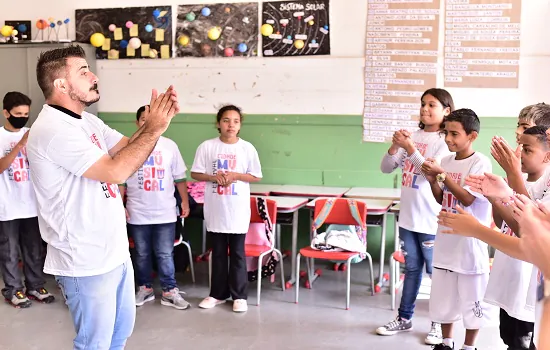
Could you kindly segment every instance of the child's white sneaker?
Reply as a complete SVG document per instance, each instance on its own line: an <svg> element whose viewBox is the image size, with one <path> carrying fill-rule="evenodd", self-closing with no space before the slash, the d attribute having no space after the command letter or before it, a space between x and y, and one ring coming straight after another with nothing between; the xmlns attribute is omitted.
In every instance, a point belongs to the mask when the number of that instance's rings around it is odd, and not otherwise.
<svg viewBox="0 0 550 350"><path fill-rule="evenodd" d="M209 296L204 299L203 300L199 305L200 308L206 309L210 309L220 304L222 304L226 302L226 300L218 300L214 298Z"/></svg>
<svg viewBox="0 0 550 350"><path fill-rule="evenodd" d="M246 312L248 309L247 301L243 299L235 299L233 303L233 311L236 312Z"/></svg>

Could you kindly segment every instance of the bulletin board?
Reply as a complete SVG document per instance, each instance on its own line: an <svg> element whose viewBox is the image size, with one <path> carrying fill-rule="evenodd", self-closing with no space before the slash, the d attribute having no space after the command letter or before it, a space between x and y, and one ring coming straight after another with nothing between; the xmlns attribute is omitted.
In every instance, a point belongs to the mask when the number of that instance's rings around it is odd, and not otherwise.
<svg viewBox="0 0 550 350"><path fill-rule="evenodd" d="M258 56L258 21L259 3L227 3L192 5L178 5L178 10L176 30L176 57L249 57Z"/></svg>
<svg viewBox="0 0 550 350"><path fill-rule="evenodd" d="M157 7L137 7L88 9L76 10L75 16L76 36L76 41L89 43L93 34L100 33L104 38L102 47L96 47L96 59L139 59L172 58L172 14L171 6L159 6Z"/></svg>
<svg viewBox="0 0 550 350"><path fill-rule="evenodd" d="M366 38L364 106L363 117L363 142L390 142L395 130L418 130L420 98L424 91L432 87L443 87L450 92L457 108L466 107L482 112L472 105L472 95L481 97L483 89L494 92L486 95L498 96L498 89L508 94L519 89L521 28L521 0L428 0L421 2L397 2L368 0L368 13ZM461 105L458 96L470 95L466 105Z"/></svg>
<svg viewBox="0 0 550 350"><path fill-rule="evenodd" d="M312 0L308 1L263 2L261 34L262 38L262 49L264 57L326 55L330 55L330 31L329 0Z"/></svg>

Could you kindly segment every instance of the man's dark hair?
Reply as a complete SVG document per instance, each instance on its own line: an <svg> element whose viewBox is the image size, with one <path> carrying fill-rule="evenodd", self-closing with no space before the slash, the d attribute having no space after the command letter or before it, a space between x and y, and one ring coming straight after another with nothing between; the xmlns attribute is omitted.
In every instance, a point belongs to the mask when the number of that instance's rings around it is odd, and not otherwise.
<svg viewBox="0 0 550 350"><path fill-rule="evenodd" d="M144 112L146 108L145 104L144 106L142 106L137 110L136 115L136 121L139 121L140 118L143 112Z"/></svg>
<svg viewBox="0 0 550 350"><path fill-rule="evenodd" d="M542 144L547 150L548 146L548 137L546 133L548 127L540 125L539 125L531 127L525 130L523 134L526 135L531 135L535 137L536 137L537 141Z"/></svg>
<svg viewBox="0 0 550 350"><path fill-rule="evenodd" d="M39 56L36 70L38 83L46 99L50 97L53 91L53 81L63 75L61 71L66 70L67 66L67 59L71 57L85 58L86 57L84 49L76 44L62 48L58 48L43 52Z"/></svg>
<svg viewBox="0 0 550 350"><path fill-rule="evenodd" d="M3 109L8 111L8 112L12 110L14 108L20 106L31 106L31 100L29 97L22 93L14 91L6 93L6 94L3 99Z"/></svg>
<svg viewBox="0 0 550 350"><path fill-rule="evenodd" d="M459 109L452 112L446 117L444 119L442 127L442 130L446 122L459 122L463 127L467 135L471 134L474 131L478 133L480 132L480 121L476 113L472 109L462 108L464 109Z"/></svg>

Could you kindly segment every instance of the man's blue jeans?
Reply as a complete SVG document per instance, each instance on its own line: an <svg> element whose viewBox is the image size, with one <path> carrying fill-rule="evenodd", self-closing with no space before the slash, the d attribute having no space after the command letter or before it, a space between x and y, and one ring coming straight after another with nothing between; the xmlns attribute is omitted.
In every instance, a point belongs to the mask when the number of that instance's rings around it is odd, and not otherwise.
<svg viewBox="0 0 550 350"><path fill-rule="evenodd" d="M425 234L415 232L399 227L399 237L401 241L401 246L405 259L405 276L400 306L398 311L399 317L410 320L414 314L415 302L418 295L422 279L423 270L425 263L427 272L431 277L432 271L432 260L435 235Z"/></svg>
<svg viewBox="0 0 550 350"><path fill-rule="evenodd" d="M139 286L152 287L152 264L153 252L156 258L158 273L161 286L163 291L168 291L177 287L175 277L175 270L173 256L174 244L176 228L176 222L164 224L138 225L128 224L128 229L130 234L134 241L136 254L135 261L137 276L137 281Z"/></svg>
<svg viewBox="0 0 550 350"><path fill-rule="evenodd" d="M75 327L76 334L73 350L123 350L127 340L133 332L136 314L135 299L134 272L131 260L129 259L123 264L106 274L84 277L54 276L64 295Z"/></svg>

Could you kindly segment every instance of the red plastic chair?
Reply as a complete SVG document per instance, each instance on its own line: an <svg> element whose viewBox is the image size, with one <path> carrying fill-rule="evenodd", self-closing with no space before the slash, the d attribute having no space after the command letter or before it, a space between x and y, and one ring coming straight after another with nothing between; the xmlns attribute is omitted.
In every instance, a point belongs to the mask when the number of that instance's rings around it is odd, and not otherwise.
<svg viewBox="0 0 550 350"><path fill-rule="evenodd" d="M307 274L308 280L305 285L311 288L313 283L320 275L312 271L309 259L317 259L339 261L346 261L347 270L346 285L346 310L349 310L350 298L350 280L351 260L361 254L354 252L337 252L314 250L310 245L301 249L297 255L296 268L296 276L300 276L300 260L301 256L307 257ZM323 224L357 225L356 221L350 212L348 202L353 199L342 198L330 199L334 201L332 210ZM361 201L356 201L361 217L362 224L366 227L367 217L367 204ZM328 199L320 199L315 202L314 221L319 214ZM371 286L372 295L374 295L374 276L373 271L372 258L370 254L366 253L369 262ZM299 294L299 283L296 284L295 301L298 304Z"/></svg>
<svg viewBox="0 0 550 350"><path fill-rule="evenodd" d="M261 279L262 261L265 256L274 252L279 256L279 264L281 272L281 278L282 290L285 290L284 270L283 263L283 257L281 252L275 248L275 239L273 238L270 245L263 245L245 244L245 253L246 257L254 257L258 258L257 294L257 306L260 306L261 283L262 277ZM274 228L275 231L277 216L277 205L275 201L270 199L265 199L267 206L267 210ZM258 212L256 200L256 197L250 197L251 214L250 223L264 223ZM211 276L212 263L211 262L211 251L209 254L209 275Z"/></svg>

